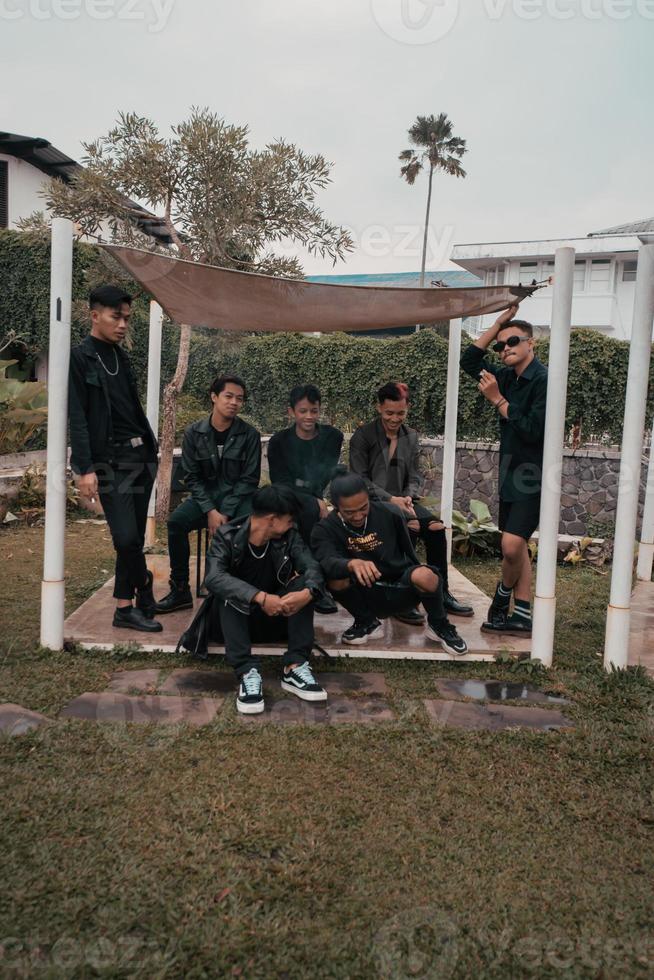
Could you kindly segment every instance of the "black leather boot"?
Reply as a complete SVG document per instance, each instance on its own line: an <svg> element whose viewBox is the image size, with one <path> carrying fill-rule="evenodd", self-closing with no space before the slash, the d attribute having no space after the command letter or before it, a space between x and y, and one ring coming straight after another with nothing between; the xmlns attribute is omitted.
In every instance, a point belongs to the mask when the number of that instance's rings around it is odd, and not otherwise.
<svg viewBox="0 0 654 980"><path fill-rule="evenodd" d="M155 610L157 614L163 614L184 609L191 609L193 606L193 598L188 582L176 582L171 579L169 583L171 587L171 591L164 597L156 603Z"/></svg>
<svg viewBox="0 0 654 980"><path fill-rule="evenodd" d="M463 604L456 599L449 591L444 591L444 604L446 613L449 615L459 616L469 618L475 614L472 606Z"/></svg>
<svg viewBox="0 0 654 980"><path fill-rule="evenodd" d="M419 610L416 606L408 609L404 609L393 614L393 618L408 625L419 626L423 624L425 619L424 615Z"/></svg>
<svg viewBox="0 0 654 980"><path fill-rule="evenodd" d="M127 607L117 607L114 614L112 626L118 628L127 628L151 633L163 631L162 624L146 616L142 610L133 606Z"/></svg>

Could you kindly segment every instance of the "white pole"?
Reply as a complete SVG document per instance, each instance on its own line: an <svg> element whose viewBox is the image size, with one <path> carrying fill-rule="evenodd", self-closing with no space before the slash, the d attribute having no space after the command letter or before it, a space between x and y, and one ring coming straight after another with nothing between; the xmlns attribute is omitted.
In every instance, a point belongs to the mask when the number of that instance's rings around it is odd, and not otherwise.
<svg viewBox="0 0 654 980"><path fill-rule="evenodd" d="M42 646L55 650L63 649L63 636L65 597L64 563L67 476L68 373L69 369L72 289L73 223L69 219L53 218L51 232L51 274L48 370L47 472L43 574L41 596L41 617L40 640Z"/></svg>
<svg viewBox="0 0 654 980"><path fill-rule="evenodd" d="M440 517L445 526L447 541L447 560L451 562L452 542L452 518L456 464L456 448L458 404L462 319L452 319L449 326L448 361L442 472Z"/></svg>
<svg viewBox="0 0 654 980"><path fill-rule="evenodd" d="M552 665L556 603L556 584L557 552L560 511L561 481L564 437L575 254L574 248L563 247L556 250L555 259L547 390L547 400L544 439L543 472L540 512L537 569L532 635L532 659L538 659L547 667Z"/></svg>
<svg viewBox="0 0 654 980"><path fill-rule="evenodd" d="M147 417L153 431L157 437L159 424L159 405L161 361L162 326L163 310L157 302L151 300L150 307L146 411ZM150 547L155 544L156 538L155 504L156 500L156 481L152 490L149 504L145 538L145 546Z"/></svg>
<svg viewBox="0 0 654 980"><path fill-rule="evenodd" d="M637 565L637 580L651 582L654 556L654 426L651 435L649 451L649 459L643 515Z"/></svg>
<svg viewBox="0 0 654 980"><path fill-rule="evenodd" d="M654 244L642 244L639 249L628 371L614 544L610 599L607 613L604 655L605 669L626 667L628 659L631 593L645 415L654 313Z"/></svg>

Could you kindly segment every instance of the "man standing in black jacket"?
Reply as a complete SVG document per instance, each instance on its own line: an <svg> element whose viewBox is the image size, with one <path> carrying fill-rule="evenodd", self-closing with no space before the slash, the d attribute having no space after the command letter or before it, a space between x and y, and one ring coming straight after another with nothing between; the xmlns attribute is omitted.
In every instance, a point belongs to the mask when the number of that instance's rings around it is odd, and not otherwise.
<svg viewBox="0 0 654 980"><path fill-rule="evenodd" d="M499 486L499 527L502 532L502 577L496 589L483 630L531 635L531 581L532 573L528 542L539 522L547 385L547 370L534 355L533 326L526 321L514 319L519 308L515 305L500 315L493 325L462 353L461 368L479 382L478 388L499 416L500 439ZM486 359L485 353L491 342L502 363L499 368ZM515 609L509 614L512 593Z"/></svg>
<svg viewBox="0 0 654 980"><path fill-rule="evenodd" d="M227 661L234 669L239 680L237 711L247 714L259 713L265 710L259 661L252 654L252 643L282 641L289 645L283 656L282 689L308 701L326 701L327 695L314 678L309 663L314 640L313 619L313 601L324 595L324 581L320 568L293 526L296 506L294 495L285 487L267 486L257 491L252 502L252 516L221 526L213 539L208 556L205 585L217 598Z"/></svg>
<svg viewBox="0 0 654 980"><path fill-rule="evenodd" d="M120 346L126 335L131 311L131 297L119 288L106 284L92 291L89 298L92 328L89 336L71 351L69 395L71 462L80 494L94 503L99 496L110 530L116 554L114 595L117 605L113 619L114 627L156 632L163 628L153 618L152 574L147 569L143 549L148 506L157 467L157 443L140 402L135 380L127 356Z"/></svg>
<svg viewBox="0 0 654 980"><path fill-rule="evenodd" d="M380 617L393 616L412 608L420 601L427 612L428 624L424 638L438 643L454 657L467 653L467 645L447 619L443 601L442 582L437 569L429 565L421 565L415 553L402 514L395 506L371 501L364 479L355 473L334 478L331 485L331 497L335 510L316 525L312 533L312 548L321 565L330 591L354 618L354 622L342 635L343 642L353 645L362 644L381 632Z"/></svg>
<svg viewBox="0 0 654 980"><path fill-rule="evenodd" d="M420 537L425 543L427 562L437 568L443 588L445 608L448 614L469 617L473 615L473 608L458 601L449 590L446 533L441 520L419 502L422 480L419 468L419 439L417 431L406 424L409 407L409 389L403 382L388 382L378 390L378 418L358 428L352 436L350 443L350 469L364 478L372 500L390 503L399 509L405 520L414 545ZM408 623L422 623L423 617L415 610L407 610L396 617Z"/></svg>
<svg viewBox="0 0 654 980"><path fill-rule="evenodd" d="M259 484L261 464L261 442L259 432L252 426L237 417L244 404L246 393L245 383L237 375L220 375L211 385L210 393L212 412L210 416L188 426L184 435L182 450L182 469L184 481L192 495L181 503L170 516L168 522L168 544L170 563L170 592L156 604L157 613L162 614L192 607L193 601L189 583L189 534L196 529L208 527L210 536L230 520L250 513L252 498Z"/></svg>

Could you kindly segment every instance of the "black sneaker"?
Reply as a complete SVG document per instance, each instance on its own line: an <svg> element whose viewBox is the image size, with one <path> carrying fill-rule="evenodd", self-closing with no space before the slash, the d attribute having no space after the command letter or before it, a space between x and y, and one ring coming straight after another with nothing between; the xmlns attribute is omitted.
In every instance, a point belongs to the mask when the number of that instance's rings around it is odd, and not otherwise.
<svg viewBox="0 0 654 980"><path fill-rule="evenodd" d="M509 615L508 609L501 609L492 605L490 606L488 614L488 619L480 627L482 631L501 633L506 633L530 636L532 635L532 627L531 620L523 620L513 615Z"/></svg>
<svg viewBox="0 0 654 980"><path fill-rule="evenodd" d="M420 626L424 625L425 617L416 606L412 608L400 611L393 614L393 618L401 622L409 625Z"/></svg>
<svg viewBox="0 0 654 980"><path fill-rule="evenodd" d="M327 701L327 693L316 681L308 662L308 660L284 673L281 682L282 689L290 693L296 694L299 698L309 701Z"/></svg>
<svg viewBox="0 0 654 980"><path fill-rule="evenodd" d="M453 596L449 591L444 591L444 606L447 614L469 618L474 615L474 610L472 606L462 603Z"/></svg>
<svg viewBox="0 0 654 980"><path fill-rule="evenodd" d="M456 629L445 619L438 623L433 623L428 625L425 632L426 638L440 643L444 650L454 656L462 656L468 652L468 648L465 642L459 635Z"/></svg>
<svg viewBox="0 0 654 980"><path fill-rule="evenodd" d="M351 626L343 632L341 639L345 643L352 645L360 645L366 642L370 638L378 635L384 630L380 620L376 619L369 623L360 623L355 620Z"/></svg>
<svg viewBox="0 0 654 980"><path fill-rule="evenodd" d="M239 713L248 714L254 714L264 712L264 700L262 688L262 679L259 672L256 668L252 668L245 674L240 677L237 701L237 709Z"/></svg>
<svg viewBox="0 0 654 980"><path fill-rule="evenodd" d="M164 614L179 610L193 608L193 597L188 582L182 582L178 583L170 579L171 591L154 605L156 614Z"/></svg>
<svg viewBox="0 0 654 980"><path fill-rule="evenodd" d="M159 632L163 629L162 624L150 618L140 609L133 606L127 607L118 607L115 609L112 626L118 628L127 628L147 632Z"/></svg>

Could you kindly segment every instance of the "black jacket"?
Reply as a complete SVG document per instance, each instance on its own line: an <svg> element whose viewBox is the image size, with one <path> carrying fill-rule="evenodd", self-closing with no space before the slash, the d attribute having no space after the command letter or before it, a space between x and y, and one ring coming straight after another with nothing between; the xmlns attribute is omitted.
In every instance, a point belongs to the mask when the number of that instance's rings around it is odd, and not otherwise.
<svg viewBox="0 0 654 980"><path fill-rule="evenodd" d="M207 570L204 583L211 593L234 606L244 613L249 613L252 601L259 589L238 577L239 566L248 544L250 525L250 517L243 519L238 519L220 527L214 536L207 557ZM270 541L270 552L280 586L287 586L295 573L304 574L307 588L324 596L325 585L320 566L303 543L299 534L293 527L280 539Z"/></svg>
<svg viewBox="0 0 654 980"><path fill-rule="evenodd" d="M310 472L306 472L304 460L299 458L296 450L297 444L301 441L295 434L295 424L275 434L269 440L267 453L271 483L285 485L297 492L322 498L327 484L333 476L340 457L344 434L336 428L329 425L319 425L317 435L305 445L310 446L312 451Z"/></svg>
<svg viewBox="0 0 654 980"><path fill-rule="evenodd" d="M192 496L205 514L216 508L230 518L238 518L250 512L251 500L259 484L261 465L261 436L255 428L237 417L233 421L223 448L222 458L219 459L210 416L192 424L185 430L182 449L182 474L185 485L191 490Z"/></svg>
<svg viewBox="0 0 654 980"><path fill-rule="evenodd" d="M349 451L350 469L364 478L372 500L388 501L392 495L386 489L390 466L388 447L388 441L382 422L379 418L358 428L351 437ZM422 479L419 469L419 439L417 431L404 424L400 427L395 455L398 467L398 476L401 488L401 496L411 496L416 501L420 496Z"/></svg>
<svg viewBox="0 0 654 980"><path fill-rule="evenodd" d="M369 514L365 531L355 533L345 525L335 510L314 526L311 537L311 546L327 580L344 579L349 577L348 563L354 559L373 561L381 572L384 579L391 582L397 580L407 568L419 565L419 561L410 539L403 516L398 508L393 505L371 501Z"/></svg>
<svg viewBox="0 0 654 980"><path fill-rule="evenodd" d="M97 464L113 463L114 441L107 377L98 360L92 339L89 335L83 342L71 350L69 377L69 415L71 454L71 466L74 472L81 475L94 472ZM135 378L127 355L119 346L115 347L121 370L125 372L138 409L137 420L155 457L158 448L156 439L141 405Z"/></svg>
<svg viewBox="0 0 654 980"><path fill-rule="evenodd" d="M512 367L499 367L486 357L486 351L472 343L463 352L460 363L463 370L477 381L483 368L495 375L500 393L509 402L507 418L499 417L500 438L499 497L508 502L532 499L541 491L547 388L547 368L535 357L519 376Z"/></svg>

